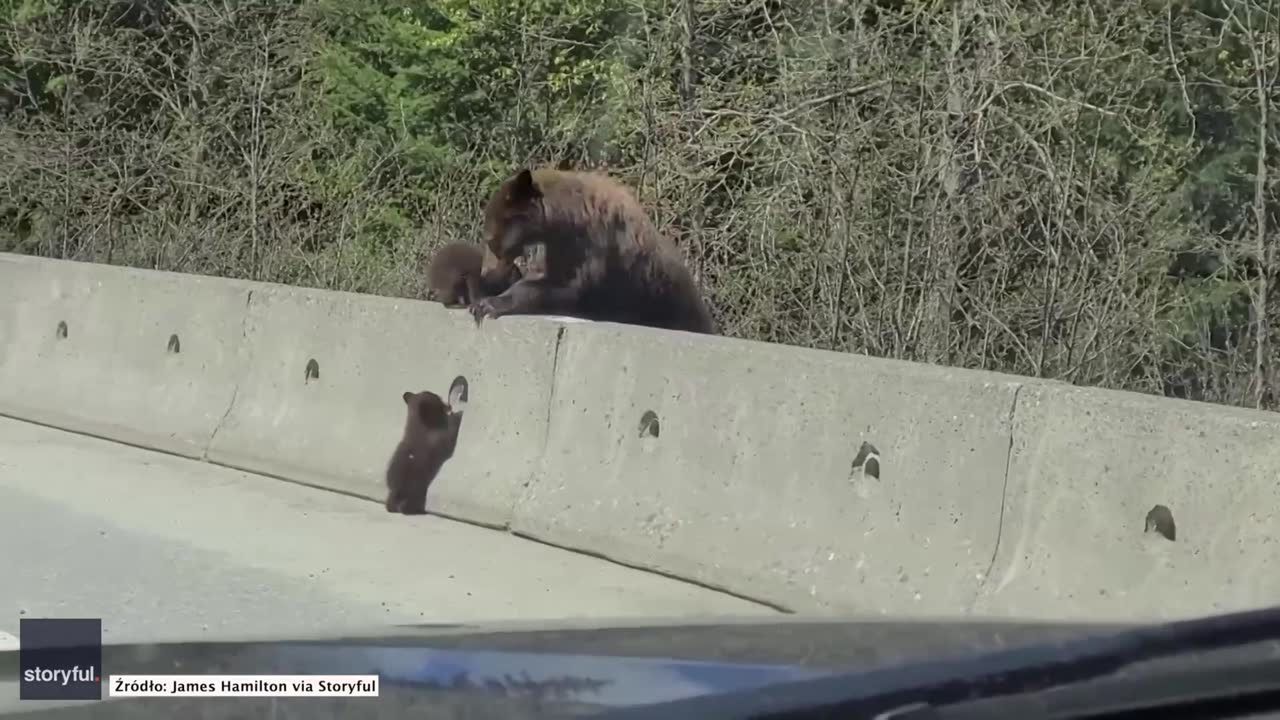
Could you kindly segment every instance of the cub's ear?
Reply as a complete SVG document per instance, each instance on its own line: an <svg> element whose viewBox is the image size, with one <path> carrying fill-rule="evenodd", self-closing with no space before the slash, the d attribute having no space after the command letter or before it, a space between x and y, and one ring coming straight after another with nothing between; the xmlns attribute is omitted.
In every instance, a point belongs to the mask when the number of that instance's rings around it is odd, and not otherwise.
<svg viewBox="0 0 1280 720"><path fill-rule="evenodd" d="M534 180L531 171L527 168L523 168L517 173L513 179L511 187L511 199L516 202L532 200L541 197L541 193Z"/></svg>
<svg viewBox="0 0 1280 720"><path fill-rule="evenodd" d="M405 404L409 404L412 398L412 393L407 391L403 393L402 397Z"/></svg>

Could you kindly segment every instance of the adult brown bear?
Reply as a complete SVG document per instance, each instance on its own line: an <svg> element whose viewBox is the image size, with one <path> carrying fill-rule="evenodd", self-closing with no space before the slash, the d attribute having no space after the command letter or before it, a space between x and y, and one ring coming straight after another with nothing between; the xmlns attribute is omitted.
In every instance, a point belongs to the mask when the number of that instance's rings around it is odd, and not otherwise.
<svg viewBox="0 0 1280 720"><path fill-rule="evenodd" d="M472 302L471 309L477 320L511 314L551 314L711 334L716 332L714 321L676 247L659 232L629 189L604 174L546 169L523 169L505 181L491 197L485 211L485 239L487 247L482 275L487 284L496 284L511 274L511 267L528 246L543 245L542 270L520 279L499 295Z"/></svg>

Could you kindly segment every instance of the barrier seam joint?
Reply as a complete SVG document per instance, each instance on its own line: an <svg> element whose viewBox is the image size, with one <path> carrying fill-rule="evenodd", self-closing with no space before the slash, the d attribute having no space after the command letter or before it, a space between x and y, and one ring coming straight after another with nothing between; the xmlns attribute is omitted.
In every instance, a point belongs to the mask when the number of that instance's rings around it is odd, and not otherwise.
<svg viewBox="0 0 1280 720"><path fill-rule="evenodd" d="M537 481L542 469L550 443L551 426L555 401L559 359L566 329L565 325L558 325L553 348L549 387L544 421L543 438L536 462L530 470L528 484L531 485ZM517 492L510 506L504 529L510 532L514 523L514 518L518 507L523 501L528 492L528 485L523 492Z"/></svg>
<svg viewBox="0 0 1280 720"><path fill-rule="evenodd" d="M238 376L233 386L230 399L224 412L215 425L205 446L202 453L202 460L209 461L209 451L219 431L233 410L237 401L239 389L243 379L242 375ZM249 310L255 290L249 289L246 296L245 309L242 319L241 336L241 350L248 352L247 335L250 314Z"/></svg>
<svg viewBox="0 0 1280 720"><path fill-rule="evenodd" d="M997 525L997 531L991 558L983 575L974 599L975 606L982 598L998 561L1005 521L1005 512L1008 501L1008 493L1010 476L1016 436L1016 418L1020 394L1025 385L1020 383L1015 386L1009 414L1009 442L1007 447L1005 467L1003 477Z"/></svg>

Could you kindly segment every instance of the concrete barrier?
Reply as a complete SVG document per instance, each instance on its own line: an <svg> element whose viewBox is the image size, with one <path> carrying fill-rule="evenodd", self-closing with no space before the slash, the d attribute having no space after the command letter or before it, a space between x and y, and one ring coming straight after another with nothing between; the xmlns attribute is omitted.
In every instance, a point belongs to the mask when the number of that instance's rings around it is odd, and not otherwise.
<svg viewBox="0 0 1280 720"><path fill-rule="evenodd" d="M1114 619L1172 618L1265 606L1280 598L1280 415L1120 392L1064 386L1028 385L1019 394L1001 544L994 570L974 610L980 614L1003 616ZM1147 518L1158 505L1168 510L1173 519L1173 540L1147 529Z"/></svg>
<svg viewBox="0 0 1280 720"><path fill-rule="evenodd" d="M404 390L446 391L455 376L467 378L470 397L456 452L428 498L431 510L712 585L799 611L1127 620L1194 615L1273 603L1280 583L1280 415L838 353L617 325L510 316L475 327L468 314L429 303L0 254L0 413L381 500L383 470L402 429ZM1148 515L1160 505L1177 524L1172 540L1146 529Z"/></svg>
<svg viewBox="0 0 1280 720"><path fill-rule="evenodd" d="M996 550L1017 380L1011 377L783 346L603 324L567 326L557 370L548 443L538 477L517 508L513 530L558 545L590 550L626 563L656 569L799 610L953 614L973 603Z"/></svg>
<svg viewBox="0 0 1280 720"><path fill-rule="evenodd" d="M235 386L244 370L241 342L249 285L223 279L0 254L0 413L45 424L192 457L200 457L221 417L228 411Z"/></svg>
<svg viewBox="0 0 1280 720"><path fill-rule="evenodd" d="M385 496L384 467L401 435L405 417L403 391L431 390L445 396L454 377L466 377L470 396L454 457L442 470L427 501L430 510L484 524L506 526L523 485L529 482L545 442L549 401L560 325L523 317L477 329L469 314L433 303L263 284L254 290L245 331L250 372L238 388L233 406L209 447L211 461L322 486L380 500Z"/></svg>

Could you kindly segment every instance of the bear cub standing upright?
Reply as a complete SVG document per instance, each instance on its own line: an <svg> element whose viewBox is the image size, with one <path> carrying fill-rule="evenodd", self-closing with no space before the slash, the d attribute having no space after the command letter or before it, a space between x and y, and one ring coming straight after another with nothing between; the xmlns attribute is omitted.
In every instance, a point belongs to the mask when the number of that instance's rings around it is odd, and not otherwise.
<svg viewBox="0 0 1280 720"><path fill-rule="evenodd" d="M406 406L406 419L403 436L395 449L386 471L387 496L385 506L387 511L409 515L425 513L427 491L446 461L452 457L456 444L461 417L461 412L454 412L451 406L432 391L404 392L402 398Z"/></svg>
<svg viewBox="0 0 1280 720"><path fill-rule="evenodd" d="M676 246L659 232L630 190L604 174L543 169L523 169L505 181L489 199L485 213L486 250L482 275L491 284L499 283L528 245L543 245L542 272L523 277L500 294L472 302L471 309L477 320L511 314L553 314L710 334L716 333L714 321Z"/></svg>

